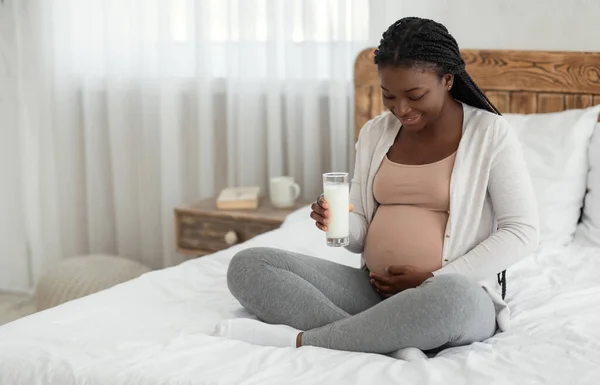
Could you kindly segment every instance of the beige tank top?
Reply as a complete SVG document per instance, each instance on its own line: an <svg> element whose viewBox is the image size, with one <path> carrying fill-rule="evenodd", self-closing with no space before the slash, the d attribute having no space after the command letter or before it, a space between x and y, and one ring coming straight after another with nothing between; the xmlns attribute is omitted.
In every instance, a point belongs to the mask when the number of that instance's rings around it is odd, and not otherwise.
<svg viewBox="0 0 600 385"><path fill-rule="evenodd" d="M365 262L370 271L385 274L384 269L390 265L412 265L428 272L433 272L442 266L442 251L444 235L449 213L450 180L456 152L448 157L437 162L424 165L405 165L392 162L386 156L382 162L373 182L373 192L379 206L368 230L364 254Z"/></svg>

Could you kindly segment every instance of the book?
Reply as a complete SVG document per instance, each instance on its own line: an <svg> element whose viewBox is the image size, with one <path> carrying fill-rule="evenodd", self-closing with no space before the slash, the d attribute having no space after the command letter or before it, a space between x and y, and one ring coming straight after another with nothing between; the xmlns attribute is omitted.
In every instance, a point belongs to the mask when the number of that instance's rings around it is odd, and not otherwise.
<svg viewBox="0 0 600 385"><path fill-rule="evenodd" d="M249 187L236 187L226 188L222 190L217 198L216 204L218 209L257 209L259 202L260 188L256 186L251 186Z"/></svg>

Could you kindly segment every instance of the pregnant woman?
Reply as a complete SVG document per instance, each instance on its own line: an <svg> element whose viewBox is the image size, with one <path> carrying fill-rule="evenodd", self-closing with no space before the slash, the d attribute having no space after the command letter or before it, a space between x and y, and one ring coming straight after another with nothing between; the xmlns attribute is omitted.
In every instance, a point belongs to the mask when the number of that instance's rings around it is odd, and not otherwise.
<svg viewBox="0 0 600 385"><path fill-rule="evenodd" d="M350 195L350 251L362 254L365 267L357 269L312 257L274 248L251 248L240 252L231 261L228 272L228 288L245 308L261 320L233 319L220 322L215 329L215 335L261 345L298 347L306 345L349 351L389 354L395 357L411 359L428 351L485 340L507 327L509 312L504 299L505 279L500 289L496 276L535 250L538 243L538 220L536 203L519 144L507 123L467 73L457 43L444 26L431 20L409 17L397 21L384 33L375 55L386 112L370 121L362 128L356 147L356 161ZM319 229L326 231L330 220L327 203L321 196L312 206L311 216Z"/></svg>

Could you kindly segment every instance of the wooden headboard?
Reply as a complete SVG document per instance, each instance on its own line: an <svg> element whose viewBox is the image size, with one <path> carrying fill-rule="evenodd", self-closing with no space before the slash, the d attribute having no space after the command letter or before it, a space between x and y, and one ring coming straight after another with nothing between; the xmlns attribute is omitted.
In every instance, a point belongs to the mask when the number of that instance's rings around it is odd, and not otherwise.
<svg viewBox="0 0 600 385"><path fill-rule="evenodd" d="M526 113L555 112L575 108L583 108L594 105L600 104L600 53L490 50L460 50L466 65L467 71L492 102L501 112ZM354 79L355 93L355 139L357 139L359 131L366 122L384 111L377 68L373 62L374 48L362 50L356 59Z"/></svg>

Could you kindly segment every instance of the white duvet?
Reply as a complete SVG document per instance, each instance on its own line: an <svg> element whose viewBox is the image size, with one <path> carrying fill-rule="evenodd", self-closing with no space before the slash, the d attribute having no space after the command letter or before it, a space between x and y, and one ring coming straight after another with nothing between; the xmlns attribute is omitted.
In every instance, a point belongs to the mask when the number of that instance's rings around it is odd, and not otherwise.
<svg viewBox="0 0 600 385"><path fill-rule="evenodd" d="M484 342L444 351L435 358L414 362L399 361L382 355L343 352L311 347L298 349L260 347L210 336L216 322L226 317L251 317L228 292L225 277L227 262L241 248L259 245L281 247L356 266L360 258L346 251L325 247L323 236L308 218L308 207L291 215L282 228L255 238L245 244L171 268L150 273L121 285L0 327L0 385L22 385L45 384L61 385L180 384L392 384L600 384L600 249L574 246L540 251L507 272L508 300L513 315L509 330Z"/></svg>

